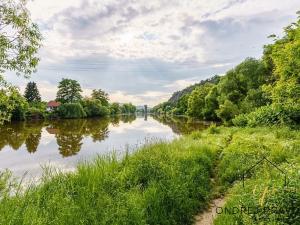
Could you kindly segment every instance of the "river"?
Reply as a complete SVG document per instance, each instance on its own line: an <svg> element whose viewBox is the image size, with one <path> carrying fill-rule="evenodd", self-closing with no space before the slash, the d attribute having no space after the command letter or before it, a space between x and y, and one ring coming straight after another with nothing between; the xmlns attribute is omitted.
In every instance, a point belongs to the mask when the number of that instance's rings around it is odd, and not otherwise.
<svg viewBox="0 0 300 225"><path fill-rule="evenodd" d="M109 154L113 152L118 155L122 155L127 151L134 151L138 147L146 143L161 140L169 141L183 134L186 134L194 130L204 129L210 124L200 121L196 121L181 117L174 117L170 118L147 116L120 116L111 118L76 119L72 120L38 121L16 122L4 125L0 127L0 171L7 169L11 171L17 177L26 176L32 178L40 177L43 172L43 168L53 168L65 171L73 171L78 163L78 162L91 160L98 155L102 155Z"/></svg>

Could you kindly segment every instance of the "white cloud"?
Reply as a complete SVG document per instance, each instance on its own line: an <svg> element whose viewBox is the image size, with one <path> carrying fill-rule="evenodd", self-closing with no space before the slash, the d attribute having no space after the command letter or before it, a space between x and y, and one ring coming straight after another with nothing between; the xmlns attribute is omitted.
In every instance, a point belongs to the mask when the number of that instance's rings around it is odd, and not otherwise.
<svg viewBox="0 0 300 225"><path fill-rule="evenodd" d="M101 88L109 92L112 101L127 102L152 105L168 99L172 92L186 87L209 75L222 74L248 56L253 57L259 57L262 52L262 46L268 42L267 36L273 33L280 34L283 27L296 19L296 11L300 9L300 0L294 0L187 0L142 0L138 1L126 0L35 0L29 2L28 6L34 21L38 23L44 37L43 46L40 52L42 61L35 80L40 88L44 99L54 99L56 92L56 87L63 74L80 81L84 91L83 95L89 95L92 88Z"/></svg>

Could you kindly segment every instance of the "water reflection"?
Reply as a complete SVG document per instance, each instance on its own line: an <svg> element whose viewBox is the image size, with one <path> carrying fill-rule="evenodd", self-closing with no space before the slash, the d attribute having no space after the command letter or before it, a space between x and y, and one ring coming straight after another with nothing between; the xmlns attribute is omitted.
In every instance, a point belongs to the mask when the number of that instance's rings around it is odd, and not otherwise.
<svg viewBox="0 0 300 225"><path fill-rule="evenodd" d="M69 157L77 154L81 151L85 138L90 138L94 142L101 142L108 138L113 127L118 128L119 132L126 127L124 124L130 124L136 120L136 116L118 116L118 117L95 119L60 120L50 121L45 122L41 121L18 122L4 125L0 127L0 151L7 146L14 150L20 150L24 144L26 150L30 153L35 153L39 148L43 130L47 132L47 134L54 136L57 146L59 152L62 157ZM187 134L194 130L199 130L204 129L210 124L197 121L182 117L163 117L151 116L153 119L171 128L174 134ZM144 129L149 133L158 132L163 128L155 126L154 127L144 126ZM150 119L144 115L141 119L146 123ZM123 125L119 129L120 120ZM140 134L135 134L137 138ZM129 134L127 138L131 138Z"/></svg>
<svg viewBox="0 0 300 225"><path fill-rule="evenodd" d="M51 166L64 171L73 171L79 161L86 160L92 160L97 155L109 154L113 151L117 154L123 155L127 150L133 150L150 140L171 140L179 134L186 133L196 129L203 129L208 125L196 121L188 120L185 118L170 118L140 115L136 116L122 116L110 118L103 118L72 120L36 121L11 123L0 127L0 170L5 169L11 170L16 176L21 177L26 172L34 177L38 177L42 175L42 171L41 166Z"/></svg>
<svg viewBox="0 0 300 225"><path fill-rule="evenodd" d="M12 149L17 150L25 143L27 149L29 153L33 153L37 150L41 137L41 133L43 126L44 125L40 122L35 122L29 123L19 122L21 123L16 123L8 124L4 126L0 126L0 151L6 146L10 146Z"/></svg>
<svg viewBox="0 0 300 225"><path fill-rule="evenodd" d="M212 122L204 121L200 121L192 118L182 117L175 117L163 116L159 116L155 115L157 116L153 116L153 118L161 123L170 127L174 133L179 134L188 134L196 130L203 130L207 128L211 123Z"/></svg>
<svg viewBox="0 0 300 225"><path fill-rule="evenodd" d="M58 146L58 151L63 157L67 157L75 155L80 151L83 144L83 139L87 137L91 138L93 142L100 142L109 137L109 127L110 123L114 127L118 127L120 122L127 123L132 123L137 117L133 115L128 116L124 115L110 118L92 119L64 120L46 121L48 122L40 121L16 122L0 127L0 151L7 146L14 150L19 150L24 143L28 153L33 153L37 151L42 135L43 127L47 132L49 134L54 135Z"/></svg>

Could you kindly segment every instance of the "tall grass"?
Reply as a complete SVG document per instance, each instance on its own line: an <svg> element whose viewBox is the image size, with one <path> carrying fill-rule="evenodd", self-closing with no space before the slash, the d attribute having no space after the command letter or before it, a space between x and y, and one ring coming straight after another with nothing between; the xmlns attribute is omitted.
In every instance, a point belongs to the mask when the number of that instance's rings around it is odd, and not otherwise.
<svg viewBox="0 0 300 225"><path fill-rule="evenodd" d="M0 205L0 224L33 224L37 225L54 224L64 225L77 224L179 224L191 224L195 213L204 208L209 198L211 188L210 179L216 153L215 149L204 145L199 145L197 140L183 138L170 143L158 143L145 146L133 155L124 157L121 161L113 157L99 157L93 162L79 165L76 172L67 174L61 173L56 174L50 173L45 174L42 183L14 196L7 194L2 194Z"/></svg>
<svg viewBox="0 0 300 225"><path fill-rule="evenodd" d="M275 127L273 128L246 128L242 129L232 128L229 130L235 131L230 144L222 150L222 158L218 167L218 176L220 184L223 186L223 190L227 190L226 204L220 214L214 222L216 225L239 224L280 224L293 225L300 224L300 178L299 174L300 168L300 135L299 131L286 128ZM244 173L264 157L269 160L272 164L265 160L260 163L248 173ZM246 177L244 185L242 181L242 173ZM234 208L239 209L235 213L229 212ZM225 208L229 210L225 214ZM242 211L242 207L247 210Z"/></svg>

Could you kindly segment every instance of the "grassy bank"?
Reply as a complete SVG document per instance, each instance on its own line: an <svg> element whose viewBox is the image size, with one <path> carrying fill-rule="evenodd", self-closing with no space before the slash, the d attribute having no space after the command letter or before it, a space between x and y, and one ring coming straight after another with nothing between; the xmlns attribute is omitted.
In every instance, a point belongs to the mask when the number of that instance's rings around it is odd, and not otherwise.
<svg viewBox="0 0 300 225"><path fill-rule="evenodd" d="M250 215L242 214L229 215L225 214L220 214L214 223L219 224L297 224L299 220L299 193L292 191L299 186L299 155L300 139L299 131L293 131L287 128L234 128L212 127L202 132L196 132L169 143L163 143L149 144L133 154L118 160L114 157L106 157L98 158L94 162L79 165L77 171L71 174L46 174L40 185L31 187L24 192L17 192L13 198L10 194L13 188L6 185L4 174L0 183L1 198L0 203L0 224L123 224L192 224L194 215L206 207L209 200L217 195L221 195L226 193L227 207L239 207L242 203L251 206L270 206L279 205L287 210L282 216L259 214ZM282 175L272 166L265 162L250 173L246 174L246 182L243 188L240 174L263 157L267 158L287 173L289 180L289 187L282 189Z"/></svg>
<svg viewBox="0 0 300 225"><path fill-rule="evenodd" d="M190 138L184 138L170 143L163 143L151 144L141 149L136 153L121 160L117 160L113 157L98 158L92 164L83 164L79 166L76 173L70 174L46 175L42 184L36 187L32 187L22 194L18 194L14 197L8 197L8 191L2 190L0 209L0 224L57 224L61 225L80 224L190 224L194 214L203 208L208 200L211 188L210 179L216 154L216 148L203 145L199 145L197 141Z"/></svg>
<svg viewBox="0 0 300 225"><path fill-rule="evenodd" d="M294 224L300 224L300 157L300 134L299 130L293 130L286 128L272 127L274 128L249 128L241 129L231 128L232 136L230 144L222 150L222 158L218 166L218 180L222 191L226 192L226 205L219 210L219 215L215 221L215 225L240 224L285 224L289 225ZM242 177L243 173L245 177L245 181L243 186Z"/></svg>

